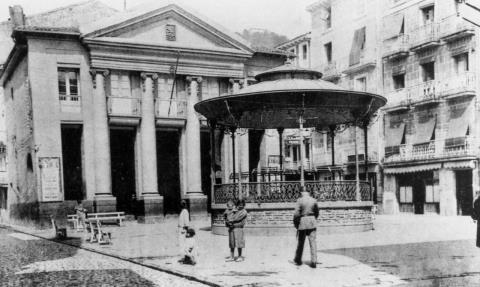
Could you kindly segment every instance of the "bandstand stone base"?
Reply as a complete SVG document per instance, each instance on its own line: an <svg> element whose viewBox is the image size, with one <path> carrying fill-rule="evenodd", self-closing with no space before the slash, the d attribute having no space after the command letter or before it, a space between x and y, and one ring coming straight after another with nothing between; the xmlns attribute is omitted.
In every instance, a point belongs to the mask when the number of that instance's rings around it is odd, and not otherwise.
<svg viewBox="0 0 480 287"><path fill-rule="evenodd" d="M320 234L349 233L373 230L373 218L372 211L373 203L369 201L362 201L352 202L348 201L342 202L319 202L320 213L317 222L317 229ZM296 230L293 226L293 216L295 203L283 203L281 204L273 203L267 204L247 204L248 217L245 232L250 235L258 235L262 236L295 234ZM225 207L218 205L212 205L212 231L214 234L227 235L223 214Z"/></svg>

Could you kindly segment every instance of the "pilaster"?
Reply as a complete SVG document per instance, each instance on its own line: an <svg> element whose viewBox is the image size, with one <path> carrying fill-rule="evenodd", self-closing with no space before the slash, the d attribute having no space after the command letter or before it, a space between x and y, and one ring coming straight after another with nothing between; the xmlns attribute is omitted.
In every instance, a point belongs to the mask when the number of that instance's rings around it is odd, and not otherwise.
<svg viewBox="0 0 480 287"><path fill-rule="evenodd" d="M456 179L455 172L452 170L441 168L439 171L439 176L440 198L440 215L452 216L457 215L457 210L456 187Z"/></svg>

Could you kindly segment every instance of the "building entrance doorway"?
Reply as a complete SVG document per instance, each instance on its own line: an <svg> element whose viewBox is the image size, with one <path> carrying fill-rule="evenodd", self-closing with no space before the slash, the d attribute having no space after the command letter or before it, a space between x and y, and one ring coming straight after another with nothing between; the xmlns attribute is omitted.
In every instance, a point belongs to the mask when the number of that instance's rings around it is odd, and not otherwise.
<svg viewBox="0 0 480 287"><path fill-rule="evenodd" d="M82 173L82 152L81 148L82 144L82 125L62 125L61 128L62 148L63 168L63 176L65 195L65 200L84 200Z"/></svg>
<svg viewBox="0 0 480 287"><path fill-rule="evenodd" d="M176 214L180 212L181 208L180 174L179 159L180 135L178 130L167 131L159 130L156 134L157 162L157 167L158 189L160 193L164 198L164 214Z"/></svg>
<svg viewBox="0 0 480 287"><path fill-rule="evenodd" d="M457 215L471 215L472 213L473 192L472 183L472 170L459 170L455 171L456 179L456 188L457 210Z"/></svg>
<svg viewBox="0 0 480 287"><path fill-rule="evenodd" d="M123 211L127 214L134 214L135 210L136 194L135 169L135 138L136 134L134 128L118 128L110 130L111 162L112 184L112 193L117 199L117 211Z"/></svg>
<svg viewBox="0 0 480 287"><path fill-rule="evenodd" d="M211 201L211 171L210 140L210 132L201 131L201 173L202 189L203 193L207 196L207 209L210 213Z"/></svg>

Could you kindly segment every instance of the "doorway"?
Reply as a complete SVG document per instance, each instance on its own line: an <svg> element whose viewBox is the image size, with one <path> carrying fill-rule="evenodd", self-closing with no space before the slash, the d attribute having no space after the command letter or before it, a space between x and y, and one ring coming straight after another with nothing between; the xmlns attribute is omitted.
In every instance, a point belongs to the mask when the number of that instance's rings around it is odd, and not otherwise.
<svg viewBox="0 0 480 287"><path fill-rule="evenodd" d="M117 211L123 211L127 214L135 214L136 193L135 170L135 140L136 134L134 128L116 128L110 130L111 160L112 186L112 193L117 199Z"/></svg>
<svg viewBox="0 0 480 287"><path fill-rule="evenodd" d="M156 132L157 156L157 167L158 189L160 193L164 198L164 214L178 214L181 209L180 173L179 158L180 134L178 130L160 130Z"/></svg>
<svg viewBox="0 0 480 287"><path fill-rule="evenodd" d="M456 180L456 188L457 210L457 215L471 215L472 213L473 192L472 183L472 170L455 170Z"/></svg>
<svg viewBox="0 0 480 287"><path fill-rule="evenodd" d="M62 150L63 166L63 176L65 196L65 200L83 200L85 197L83 190L82 163L82 152L81 148L82 144L82 125L62 125L61 128Z"/></svg>
<svg viewBox="0 0 480 287"><path fill-rule="evenodd" d="M211 199L211 170L210 141L210 132L206 131L203 131L200 133L201 137L201 183L202 191L207 197L207 209L210 213Z"/></svg>

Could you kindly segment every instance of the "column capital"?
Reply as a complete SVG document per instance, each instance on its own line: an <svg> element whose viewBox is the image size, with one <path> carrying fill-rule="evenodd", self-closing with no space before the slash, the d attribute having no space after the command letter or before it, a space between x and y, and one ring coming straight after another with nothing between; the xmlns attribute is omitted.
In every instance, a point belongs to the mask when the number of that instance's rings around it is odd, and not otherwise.
<svg viewBox="0 0 480 287"><path fill-rule="evenodd" d="M154 80L158 79L159 78L158 73L146 72L141 72L140 75L141 79L144 80L148 77L150 77Z"/></svg>
<svg viewBox="0 0 480 287"><path fill-rule="evenodd" d="M238 78L230 78L229 81L232 85L236 83L240 84L241 85L245 84L244 83L244 79Z"/></svg>
<svg viewBox="0 0 480 287"><path fill-rule="evenodd" d="M91 68L90 71L90 75L91 73L93 83L93 87L96 88L96 75L98 74L102 74L104 78L110 75L110 70L108 69L103 69Z"/></svg>
<svg viewBox="0 0 480 287"><path fill-rule="evenodd" d="M201 76L187 76L186 78L187 82L197 81L195 82L200 83L201 83L203 79L202 78Z"/></svg>

